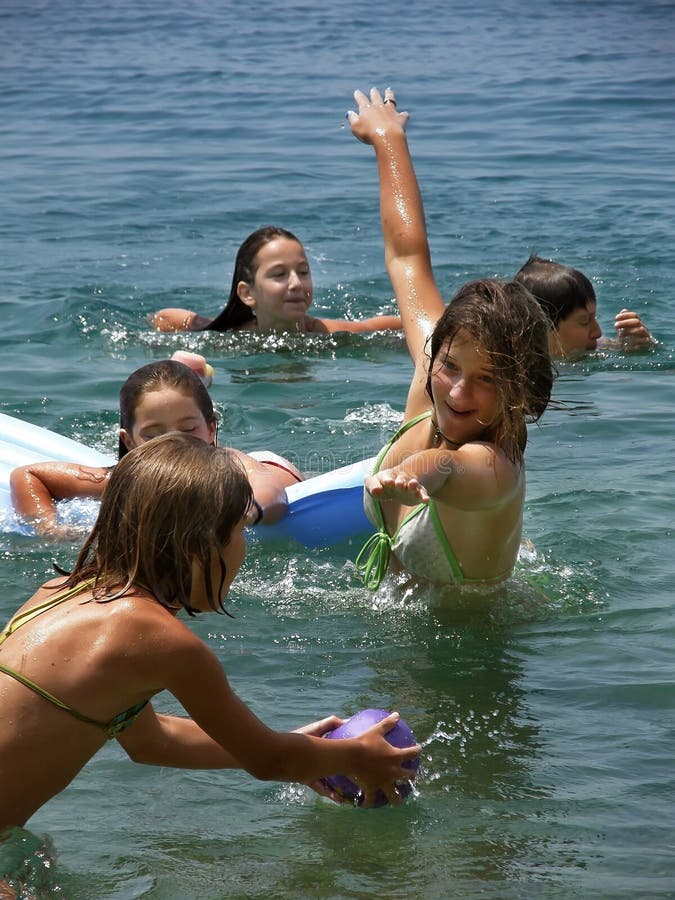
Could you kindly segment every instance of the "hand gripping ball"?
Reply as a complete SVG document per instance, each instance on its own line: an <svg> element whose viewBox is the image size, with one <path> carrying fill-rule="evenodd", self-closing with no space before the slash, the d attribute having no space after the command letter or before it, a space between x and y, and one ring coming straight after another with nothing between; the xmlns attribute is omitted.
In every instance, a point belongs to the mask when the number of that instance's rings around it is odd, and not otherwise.
<svg viewBox="0 0 675 900"><path fill-rule="evenodd" d="M349 718L344 724L323 736L328 739L344 739L357 737L389 715L388 711L381 709L366 709ZM324 777L323 782L342 798L350 800L360 806L364 801L364 797L357 785L344 775L332 775ZM402 718L384 737L393 747L402 748L416 745L414 734ZM374 807L380 807L388 804L388 799L382 790L378 789L375 798ZM401 782L397 785L400 796L405 799L412 791L409 782ZM419 756L406 761L402 765L410 769L412 773L416 772L420 763Z"/></svg>

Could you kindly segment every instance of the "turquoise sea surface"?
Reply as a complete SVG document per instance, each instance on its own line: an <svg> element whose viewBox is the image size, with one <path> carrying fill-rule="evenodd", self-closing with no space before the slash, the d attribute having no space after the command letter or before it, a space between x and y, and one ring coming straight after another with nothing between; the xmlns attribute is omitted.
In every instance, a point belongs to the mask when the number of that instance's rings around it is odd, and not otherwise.
<svg viewBox="0 0 675 900"><path fill-rule="evenodd" d="M291 457L307 472L321 472L376 452L401 419L411 369L401 335L285 337L156 334L145 317L163 305L187 306L214 315L222 306L237 246L250 231L266 223L282 224L304 240L313 270L317 312L354 318L396 308L384 269L373 152L354 140L344 122L354 88L395 87L400 108L410 110L409 138L426 207L435 271L448 299L465 280L484 275L512 276L532 251L581 268L596 285L601 326L611 335L614 315L622 306L639 312L660 343L640 353L605 352L560 365L553 407L530 433L524 534L529 541L510 589L488 608L457 610L426 589L365 591L354 573L355 545L312 551L293 545L252 545L229 602L236 619L208 616L192 626L219 656L237 693L270 725L284 730L333 712L346 715L365 707L398 708L425 749L415 794L401 808L370 811L335 806L302 787L260 783L243 774L145 768L130 762L115 742L105 747L70 786L0 846L0 869L25 885L20 896L108 900L210 898L675 898L675 622L674 463L675 331L672 300L675 244L675 5L657 0L565 0L533 6L510 0L240 4L229 0L0 1L0 305L0 410L114 453L119 385L134 368L182 348L203 352L217 370L212 392L221 414L220 439L243 450L268 448ZM1 533L3 622L51 572L52 559L70 564L77 548ZM180 711L170 697L160 697L158 709Z"/></svg>

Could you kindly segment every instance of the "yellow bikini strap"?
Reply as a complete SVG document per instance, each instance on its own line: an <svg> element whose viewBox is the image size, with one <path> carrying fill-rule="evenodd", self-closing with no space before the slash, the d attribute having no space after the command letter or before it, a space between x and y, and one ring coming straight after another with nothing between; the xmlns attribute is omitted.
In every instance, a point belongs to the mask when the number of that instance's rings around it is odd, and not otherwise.
<svg viewBox="0 0 675 900"><path fill-rule="evenodd" d="M12 634L19 628L39 615L44 611L53 607L90 588L94 584L95 578L90 578L56 595L24 612L14 616L0 634L0 645Z"/></svg>

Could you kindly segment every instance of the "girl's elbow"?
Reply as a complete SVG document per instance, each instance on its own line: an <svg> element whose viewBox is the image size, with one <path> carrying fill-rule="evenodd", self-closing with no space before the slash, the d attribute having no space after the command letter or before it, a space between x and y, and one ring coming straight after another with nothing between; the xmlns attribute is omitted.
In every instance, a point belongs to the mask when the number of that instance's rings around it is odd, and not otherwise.
<svg viewBox="0 0 675 900"><path fill-rule="evenodd" d="M10 473L9 480L10 489L13 497L18 495L27 490L32 477L29 466L22 466L13 469Z"/></svg>

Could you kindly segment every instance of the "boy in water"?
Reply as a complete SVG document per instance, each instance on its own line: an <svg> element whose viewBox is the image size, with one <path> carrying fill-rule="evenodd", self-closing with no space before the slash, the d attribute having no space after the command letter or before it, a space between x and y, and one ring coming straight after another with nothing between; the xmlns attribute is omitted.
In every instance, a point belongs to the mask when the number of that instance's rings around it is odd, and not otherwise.
<svg viewBox="0 0 675 900"><path fill-rule="evenodd" d="M655 343L654 339L638 314L623 308L615 317L616 340L602 339L602 331L596 317L597 303L595 292L589 279L579 270L533 255L516 274L514 280L523 284L535 296L553 324L549 337L551 357L562 358L599 349L615 347L627 350L638 349Z"/></svg>

